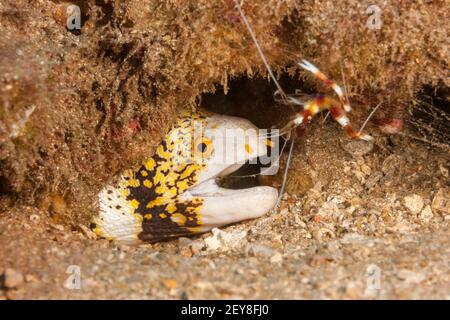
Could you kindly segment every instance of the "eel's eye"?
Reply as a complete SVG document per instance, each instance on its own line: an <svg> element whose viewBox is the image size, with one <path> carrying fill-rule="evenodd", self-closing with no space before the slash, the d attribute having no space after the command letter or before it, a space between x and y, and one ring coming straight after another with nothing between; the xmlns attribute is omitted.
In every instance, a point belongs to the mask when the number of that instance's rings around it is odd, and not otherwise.
<svg viewBox="0 0 450 320"><path fill-rule="evenodd" d="M213 145L211 140L205 137L203 137L196 139L196 140L193 147L194 155L200 157L204 157L202 158L208 157L212 154L213 150Z"/></svg>

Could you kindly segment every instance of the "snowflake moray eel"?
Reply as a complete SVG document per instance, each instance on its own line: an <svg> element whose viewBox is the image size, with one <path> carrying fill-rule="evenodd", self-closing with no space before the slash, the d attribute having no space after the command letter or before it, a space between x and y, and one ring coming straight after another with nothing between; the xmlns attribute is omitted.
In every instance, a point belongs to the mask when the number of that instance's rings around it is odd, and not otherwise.
<svg viewBox="0 0 450 320"><path fill-rule="evenodd" d="M246 119L198 111L180 116L174 126L169 130L151 158L145 159L139 166L126 170L100 191L99 196L100 213L94 220L94 232L103 238L125 242L153 242L180 236L186 236L206 232L214 228L245 220L259 217L271 210L276 204L278 193L277 189L266 186L260 186L243 189L228 189L220 187L216 180L237 170L247 161L266 155L272 141L259 132L258 128Z"/></svg>

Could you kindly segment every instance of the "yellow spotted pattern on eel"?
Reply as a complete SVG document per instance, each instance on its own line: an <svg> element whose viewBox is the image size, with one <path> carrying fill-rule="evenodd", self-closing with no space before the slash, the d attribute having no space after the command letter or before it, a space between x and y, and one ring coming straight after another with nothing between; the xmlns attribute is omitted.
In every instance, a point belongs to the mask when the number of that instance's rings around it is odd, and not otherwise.
<svg viewBox="0 0 450 320"><path fill-rule="evenodd" d="M202 162L195 162L192 153L192 141L194 141L194 121L200 121L202 125L206 125L206 114L196 113L189 113L180 119L157 148L154 156L143 161L140 167L130 170L126 170L123 174L120 183L122 194L128 201L133 210L133 214L141 217L143 232L137 237L143 240L154 240L150 236L157 238L159 230L170 232L174 235L188 234L193 232L202 226L199 212L203 202L200 198L195 197L188 201L177 198L198 181L201 171L206 165ZM161 223L165 225L161 229Z"/></svg>

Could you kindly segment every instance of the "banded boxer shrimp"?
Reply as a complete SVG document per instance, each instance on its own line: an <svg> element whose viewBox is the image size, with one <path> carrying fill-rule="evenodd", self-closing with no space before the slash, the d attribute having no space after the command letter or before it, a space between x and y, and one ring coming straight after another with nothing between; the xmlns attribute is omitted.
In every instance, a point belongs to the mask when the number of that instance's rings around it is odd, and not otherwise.
<svg viewBox="0 0 450 320"><path fill-rule="evenodd" d="M286 142L290 140L289 150L278 200L273 210L277 210L285 191L289 169L292 157L296 131L303 130L313 117L323 111L327 111L335 121L340 124L350 138L372 141L373 137L363 132L363 131L368 122L380 105L374 108L358 131L353 128L346 114L352 111L346 92L338 83L328 77L316 66L307 60L303 59L297 63L299 67L309 72L326 86L332 89L338 97L338 100L325 95L319 95L307 98L297 92L294 94L286 94L276 78L257 39L256 35L251 26L238 0L234 0L235 6L254 43L258 53L270 77L273 81L277 89L274 93L274 98L276 102L292 107L299 106L303 108L303 110L296 112L287 123L279 130L279 136L285 138L285 142L278 156L279 158L286 146Z"/></svg>

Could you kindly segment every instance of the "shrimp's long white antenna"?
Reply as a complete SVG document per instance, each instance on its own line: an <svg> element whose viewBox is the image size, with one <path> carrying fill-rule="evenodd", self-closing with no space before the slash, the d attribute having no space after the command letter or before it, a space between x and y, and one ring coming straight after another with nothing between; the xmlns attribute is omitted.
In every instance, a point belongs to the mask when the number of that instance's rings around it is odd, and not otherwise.
<svg viewBox="0 0 450 320"><path fill-rule="evenodd" d="M345 75L342 61L340 61L340 66L343 83L343 86L346 99L346 100L349 104L350 106L349 100L347 87L346 83L346 79Z"/></svg>
<svg viewBox="0 0 450 320"><path fill-rule="evenodd" d="M274 205L273 211L276 211L278 208L283 197L287 182L287 177L293 151L294 143L294 139L295 135L292 135L291 140L290 149L289 147L289 152L285 169L283 179L282 185L280 191L280 193L275 206Z"/></svg>
<svg viewBox="0 0 450 320"><path fill-rule="evenodd" d="M381 105L381 103L379 103L371 112L361 127L358 133L358 135L361 135L362 132L370 119L377 110Z"/></svg>
<svg viewBox="0 0 450 320"><path fill-rule="evenodd" d="M274 82L279 92L283 99L287 100L287 96L275 77L271 68L267 61L267 60L264 54L260 45L259 44L255 34L238 1L239 0L234 0L237 9L252 38L254 43L261 58L270 76Z"/></svg>

